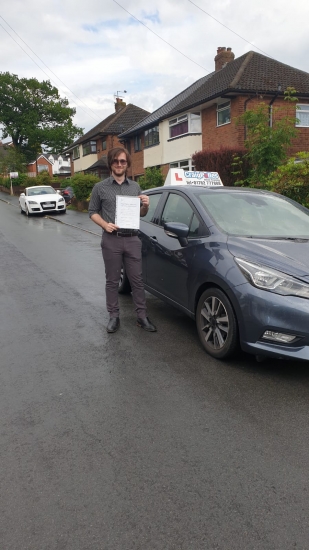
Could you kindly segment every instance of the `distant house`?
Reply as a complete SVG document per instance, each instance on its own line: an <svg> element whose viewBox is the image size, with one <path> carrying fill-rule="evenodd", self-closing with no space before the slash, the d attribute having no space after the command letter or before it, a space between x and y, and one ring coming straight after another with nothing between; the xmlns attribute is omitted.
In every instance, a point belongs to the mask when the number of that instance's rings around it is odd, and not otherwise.
<svg viewBox="0 0 309 550"><path fill-rule="evenodd" d="M127 130L149 115L149 112L132 104L127 104L120 98L116 96L115 108L115 112L110 115L64 150L63 154L69 154L71 159L72 174L77 173L91 173L95 174L101 178L107 177L109 174L107 163L107 153L111 148L122 145L117 136ZM132 172L132 168L128 170L128 175L131 176Z"/></svg>
<svg viewBox="0 0 309 550"><path fill-rule="evenodd" d="M192 154L203 149L215 151L222 147L243 148L245 137L245 126L236 124L236 118L262 100L268 105L270 124L272 124L274 107L283 106L296 118L297 136L293 142L291 153L309 150L309 73L297 69L255 52L251 51L236 59L231 48L218 48L215 58L215 71L200 79L131 128L121 133L118 137L132 152L133 177L138 178L147 167L161 166L163 174L167 174L169 167L175 167L190 170L194 169L192 162ZM298 105L288 106L284 99L284 92L287 87L295 87Z"/></svg>
<svg viewBox="0 0 309 550"><path fill-rule="evenodd" d="M56 176L62 178L70 177L71 175L71 167L70 156L68 155L60 155L52 153L47 155L49 160L52 164L53 177L54 176Z"/></svg>
<svg viewBox="0 0 309 550"><path fill-rule="evenodd" d="M35 177L40 173L44 171L48 172L50 176L53 176L53 165L52 163L46 155L42 154L37 156L36 160L33 161L27 164L27 175L30 177Z"/></svg>

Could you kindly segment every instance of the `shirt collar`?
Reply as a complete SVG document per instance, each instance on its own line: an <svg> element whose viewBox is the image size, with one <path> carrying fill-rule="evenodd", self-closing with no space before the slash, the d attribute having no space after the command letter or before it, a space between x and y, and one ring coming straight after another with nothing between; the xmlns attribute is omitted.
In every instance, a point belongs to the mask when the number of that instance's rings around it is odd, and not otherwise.
<svg viewBox="0 0 309 550"><path fill-rule="evenodd" d="M120 184L122 185L124 183L129 184L128 178L126 176L125 180ZM119 185L117 181L111 176L112 180L112 183L114 183L118 185Z"/></svg>

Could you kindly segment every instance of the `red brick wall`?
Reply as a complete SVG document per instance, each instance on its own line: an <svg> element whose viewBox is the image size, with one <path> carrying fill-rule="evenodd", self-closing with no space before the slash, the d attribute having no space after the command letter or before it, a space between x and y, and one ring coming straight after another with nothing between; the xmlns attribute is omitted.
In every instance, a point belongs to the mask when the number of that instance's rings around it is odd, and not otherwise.
<svg viewBox="0 0 309 550"><path fill-rule="evenodd" d="M249 96L241 96L231 100L231 123L217 127L216 104L202 111L202 149L215 150L221 147L241 148L244 146L245 132L243 125L236 125L236 120L245 110L249 110L259 103L263 102L268 106L272 98L270 97L259 97L249 98ZM296 109L296 105L288 103L282 98L277 98L273 104L273 120L275 125L276 119L282 118L288 114L293 117L297 116ZM294 140L289 154L294 154L300 151L309 151L309 127L307 128L296 128L297 136ZM299 103L309 103L309 100L299 100ZM281 112L276 112L276 107L284 108Z"/></svg>
<svg viewBox="0 0 309 550"><path fill-rule="evenodd" d="M52 166L47 160L43 158L39 158L36 163L31 164L27 165L27 172L30 173L35 173L37 172L37 168L36 164L39 165L46 165L48 168L49 175L52 176L53 174L52 170Z"/></svg>

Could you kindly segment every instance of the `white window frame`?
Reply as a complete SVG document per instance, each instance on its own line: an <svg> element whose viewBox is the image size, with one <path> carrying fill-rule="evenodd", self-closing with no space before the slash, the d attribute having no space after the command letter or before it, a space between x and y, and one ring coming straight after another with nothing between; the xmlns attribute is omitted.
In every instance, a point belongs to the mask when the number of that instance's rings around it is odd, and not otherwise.
<svg viewBox="0 0 309 550"><path fill-rule="evenodd" d="M181 136L184 136L190 134L200 134L202 130L201 129L201 112L199 111L195 111L193 112L189 112L185 114L180 115L169 120L169 140L176 139ZM186 121L188 121L188 131L182 134L178 134L175 136L171 136L171 128L180 124ZM199 130L193 130L193 119L192 115L197 115L199 116L200 126Z"/></svg>
<svg viewBox="0 0 309 550"><path fill-rule="evenodd" d="M192 162L192 159L185 159L183 160L170 163L169 167L172 168L181 168L185 171L195 171L195 168Z"/></svg>
<svg viewBox="0 0 309 550"><path fill-rule="evenodd" d="M217 127L218 127L231 123L231 101L229 100L217 104ZM228 110L229 110L229 120L225 121L227 122L219 123L219 114L222 113Z"/></svg>
<svg viewBox="0 0 309 550"><path fill-rule="evenodd" d="M296 119L295 126L298 127L309 127L309 104L297 104L296 107ZM302 113L304 113L308 118L308 124L306 124L302 123L300 115ZM305 107L305 109L302 109L302 107Z"/></svg>

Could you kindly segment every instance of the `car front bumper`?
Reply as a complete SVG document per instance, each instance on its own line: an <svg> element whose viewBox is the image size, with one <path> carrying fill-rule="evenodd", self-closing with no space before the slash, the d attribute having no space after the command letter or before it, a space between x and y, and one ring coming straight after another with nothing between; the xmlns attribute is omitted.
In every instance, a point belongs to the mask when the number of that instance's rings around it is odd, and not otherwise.
<svg viewBox="0 0 309 550"><path fill-rule="evenodd" d="M233 302L238 320L241 346L244 351L258 355L264 355L281 358L291 358L309 360L309 299L292 296L284 296L271 292L258 289L248 282L235 288ZM289 344L278 343L262 338L266 330L296 336L295 341Z"/></svg>
<svg viewBox="0 0 309 550"><path fill-rule="evenodd" d="M50 212L54 212L52 213L63 211L67 208L65 202L57 203L53 201L51 205L33 204L28 204L28 209L30 214L36 214Z"/></svg>

